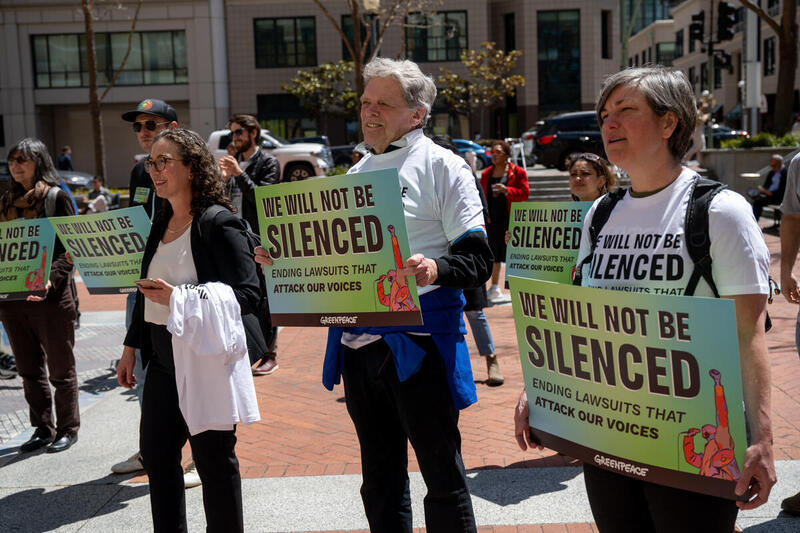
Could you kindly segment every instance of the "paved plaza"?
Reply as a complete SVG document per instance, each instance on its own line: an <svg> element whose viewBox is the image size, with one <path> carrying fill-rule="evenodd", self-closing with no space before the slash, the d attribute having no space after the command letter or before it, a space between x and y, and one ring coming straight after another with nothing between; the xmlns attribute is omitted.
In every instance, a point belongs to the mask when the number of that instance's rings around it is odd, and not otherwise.
<svg viewBox="0 0 800 533"><path fill-rule="evenodd" d="M146 476L112 476L109 467L137 450L138 404L134 394L117 386L114 371L124 333L124 296L89 296L81 283L82 327L76 331L76 359L80 376L82 425L77 445L62 454L17 454L17 447L31 436L20 378L0 382L0 532L138 532L151 530ZM272 375L255 378L262 422L237 428L237 452L242 470L246 530L256 532L367 530L359 494L360 470L358 443L345 407L342 387L330 392L321 386L321 364L327 330L320 328L284 328L279 335L279 370ZM510 304L487 309L506 385L487 387L485 365L469 338L479 402L462 412L460 422L463 439L463 454L480 531L511 532L595 532L578 462L550 451L521 452L514 441L512 411L523 384ZM775 327L768 335L773 381L773 423L778 480L767 505L739 515L738 525L748 532L800 532L800 520L780 513L780 500L800 490L800 365L793 342L796 311L780 297L768 308ZM415 525L423 527L422 497L425 491L412 450L408 451ZM187 501L190 531L204 530L201 488L187 490ZM779 278L779 244L777 236L766 235L772 255L772 277Z"/></svg>

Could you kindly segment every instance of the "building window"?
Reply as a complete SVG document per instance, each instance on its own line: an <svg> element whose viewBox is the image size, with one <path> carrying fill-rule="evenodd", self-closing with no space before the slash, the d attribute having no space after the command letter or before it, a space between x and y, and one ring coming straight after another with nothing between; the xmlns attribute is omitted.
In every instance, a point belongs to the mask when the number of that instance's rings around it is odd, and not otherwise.
<svg viewBox="0 0 800 533"><path fill-rule="evenodd" d="M697 84L696 68L691 66L688 70L688 76L690 84L692 87L693 92L696 92L696 82Z"/></svg>
<svg viewBox="0 0 800 533"><path fill-rule="evenodd" d="M720 66L719 61L714 61L714 89L718 89L722 87L722 74Z"/></svg>
<svg viewBox="0 0 800 533"><path fill-rule="evenodd" d="M271 68L313 66L317 65L315 17L300 17L298 18L284 18L254 19L254 35L256 68Z"/></svg>
<svg viewBox="0 0 800 533"><path fill-rule="evenodd" d="M678 30L675 35L674 56L672 57L677 58L682 57L684 52L684 30Z"/></svg>
<svg viewBox="0 0 800 533"><path fill-rule="evenodd" d="M295 138L316 135L320 129L316 119L308 117L308 113L301 107L299 99L293 95L282 93L276 94L257 94L257 118L262 128L270 131L273 135L284 138Z"/></svg>
<svg viewBox="0 0 800 533"><path fill-rule="evenodd" d="M376 15L368 15L364 18L367 22L360 24L360 37L362 45L367 37L367 24L372 24L372 36L371 41L367 46L364 59L368 59L372 55L373 46L377 39L378 24ZM350 44L355 48L354 39L354 31L352 17L351 15L342 15L341 20L341 27ZM342 41L342 58L347 61L353 60L347 47ZM357 55L360 52L356 50Z"/></svg>
<svg viewBox="0 0 800 533"><path fill-rule="evenodd" d="M505 50L508 52L516 49L516 35L515 12L504 14Z"/></svg>
<svg viewBox="0 0 800 533"><path fill-rule="evenodd" d="M780 16L781 12L780 0L767 0L767 14L772 17Z"/></svg>
<svg viewBox="0 0 800 533"><path fill-rule="evenodd" d="M538 98L540 111L570 111L575 109L581 101L580 78L580 12L576 10L566 10L562 11L537 11L538 80Z"/></svg>
<svg viewBox="0 0 800 533"><path fill-rule="evenodd" d="M642 66L646 65L647 62L646 58L647 58L646 54L646 50L642 50L641 55L641 62Z"/></svg>
<svg viewBox="0 0 800 533"><path fill-rule="evenodd" d="M694 52L696 47L696 41L690 37L689 36L688 43L688 51L690 54Z"/></svg>
<svg viewBox="0 0 800 533"><path fill-rule="evenodd" d="M409 15L406 19L406 48L409 59L418 62L459 61L463 50L467 48L467 11L452 11L450 12L440 12L430 15L415 13Z"/></svg>
<svg viewBox="0 0 800 533"><path fill-rule="evenodd" d="M672 18L669 12L670 6L669 0L624 0L621 4L621 9L622 27L626 28L630 23L631 18L634 12L637 12L637 16L634 22L631 34L633 36L647 26L656 20L668 19Z"/></svg>
<svg viewBox="0 0 800 533"><path fill-rule="evenodd" d="M676 56L675 51L676 46L674 42L670 43L656 43L656 63L666 66L671 66L674 58Z"/></svg>
<svg viewBox="0 0 800 533"><path fill-rule="evenodd" d="M612 10L601 10L601 59L612 59L612 44L611 40L612 32Z"/></svg>
<svg viewBox="0 0 800 533"><path fill-rule="evenodd" d="M132 35L130 53L123 69L114 85L121 85L184 84L188 82L186 40L184 31L161 31L157 32L137 32ZM88 61L86 54L85 34L47 34L31 36L35 82L36 88L89 87ZM97 80L99 86L106 86L120 65L128 49L128 32L120 33L95 33Z"/></svg>
<svg viewBox="0 0 800 533"><path fill-rule="evenodd" d="M763 41L763 75L765 76L774 75L776 71L776 37L771 37Z"/></svg>

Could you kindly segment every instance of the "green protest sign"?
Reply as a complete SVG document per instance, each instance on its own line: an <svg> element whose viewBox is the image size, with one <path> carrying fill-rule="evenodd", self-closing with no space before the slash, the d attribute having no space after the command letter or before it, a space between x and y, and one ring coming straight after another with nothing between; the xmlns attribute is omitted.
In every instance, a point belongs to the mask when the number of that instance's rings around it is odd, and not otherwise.
<svg viewBox="0 0 800 533"><path fill-rule="evenodd" d="M263 247L274 260L274 266L264 267L273 324L291 326L385 326L418 325L422 323L415 280L398 278L396 271L410 254L396 168L391 169L259 187L255 191Z"/></svg>
<svg viewBox="0 0 800 533"><path fill-rule="evenodd" d="M744 463L746 443L734 302L724 299L654 295L594 289L514 277L510 279L514 316L534 435L548 447L603 468L638 479L735 500L734 487Z"/></svg>
<svg viewBox="0 0 800 533"><path fill-rule="evenodd" d="M511 207L509 233L510 237L507 248L506 263L506 275L571 284L573 268L577 261L584 216L593 202L513 202Z"/></svg>
<svg viewBox="0 0 800 533"><path fill-rule="evenodd" d="M45 288L49 278L55 239L55 233L46 219L18 219L0 223L0 301L25 299L28 295L44 296L46 292Z"/></svg>
<svg viewBox="0 0 800 533"><path fill-rule="evenodd" d="M62 242L68 251L90 294L108 294L127 293L136 291L134 281L140 278L144 248L150 231L151 223L142 205L130 208L78 216L58 217L49 219Z"/></svg>

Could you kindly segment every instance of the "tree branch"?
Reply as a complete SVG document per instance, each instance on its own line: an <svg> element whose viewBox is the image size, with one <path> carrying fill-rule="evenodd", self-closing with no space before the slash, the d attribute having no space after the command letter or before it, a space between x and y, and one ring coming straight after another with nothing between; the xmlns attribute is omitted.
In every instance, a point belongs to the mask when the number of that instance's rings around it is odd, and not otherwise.
<svg viewBox="0 0 800 533"><path fill-rule="evenodd" d="M116 71L103 93L99 98L101 102L115 84L126 64L132 48L132 39L135 29L142 4L142 0L138 0L137 6L134 15L128 37L128 45L126 53L119 67Z"/></svg>
<svg viewBox="0 0 800 533"><path fill-rule="evenodd" d="M357 56L355 51L349 40L344 33L340 26L332 16L325 6L322 4L320 0L312 0L316 4L338 32L351 55L355 62ZM355 33L355 29L356 21L353 19L354 29ZM351 2L358 0L350 0Z"/></svg>
<svg viewBox="0 0 800 533"><path fill-rule="evenodd" d="M754 4L749 0L740 0L740 3L745 7L757 14L760 19L768 24L772 28L776 35L780 35L782 31L781 26L772 19L763 9L758 6ZM794 1L792 0L783 0L786 1Z"/></svg>

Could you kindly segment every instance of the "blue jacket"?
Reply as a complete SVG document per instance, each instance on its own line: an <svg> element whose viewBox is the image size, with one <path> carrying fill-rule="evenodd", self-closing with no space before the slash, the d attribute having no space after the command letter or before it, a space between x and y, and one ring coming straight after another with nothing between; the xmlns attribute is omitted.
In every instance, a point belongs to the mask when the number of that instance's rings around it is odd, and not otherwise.
<svg viewBox="0 0 800 533"><path fill-rule="evenodd" d="M361 328L329 328L328 338L323 368L323 384L329 391L340 382L342 367L342 336L345 331L349 333L381 335L391 349L399 380L403 382L417 373L427 352L404 333L409 332L429 333L437 346L445 365L447 380L456 409L463 409L477 401L476 391L470 363L468 350L464 336L466 332L463 315L464 298L460 289L441 287L420 296L420 304L424 324L420 326L369 327Z"/></svg>

